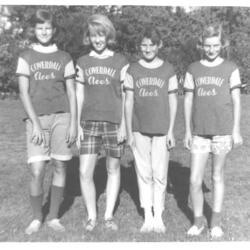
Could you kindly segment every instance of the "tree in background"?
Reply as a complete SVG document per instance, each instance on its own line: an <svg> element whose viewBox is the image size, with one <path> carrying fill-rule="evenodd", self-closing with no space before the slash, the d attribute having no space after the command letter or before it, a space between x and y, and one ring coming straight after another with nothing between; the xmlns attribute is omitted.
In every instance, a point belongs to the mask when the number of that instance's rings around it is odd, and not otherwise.
<svg viewBox="0 0 250 250"><path fill-rule="evenodd" d="M249 78L250 76L250 8L236 7L197 7L188 12L183 7L163 6L4 6L0 7L0 92L17 92L17 80L15 74L16 61L19 53L30 44L30 38L32 31L29 27L29 21L31 17L35 12L37 8L46 8L53 12L56 18L58 25L57 43L59 47L69 52L75 60L81 55L87 53L87 48L82 45L82 33L87 18L94 13L102 13L108 15L114 24L117 31L117 44L115 50L126 55L130 61L135 61L138 57L136 43L142 30L147 23L152 23L158 27L162 34L164 45L160 52L160 56L173 64L178 76L181 90L182 82L187 66L188 65L199 58L199 54L196 48L197 40L204 24L211 22L220 22L228 34L231 42L231 59L235 61L240 66L242 81L250 86Z"/></svg>

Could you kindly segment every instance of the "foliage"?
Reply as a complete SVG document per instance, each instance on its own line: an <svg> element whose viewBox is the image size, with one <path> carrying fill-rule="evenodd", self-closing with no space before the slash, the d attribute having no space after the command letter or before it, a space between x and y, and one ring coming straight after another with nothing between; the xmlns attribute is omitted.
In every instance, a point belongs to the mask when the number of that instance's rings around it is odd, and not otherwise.
<svg viewBox="0 0 250 250"><path fill-rule="evenodd" d="M151 23L159 28L162 34L162 39L164 45L160 52L160 56L164 59L166 59L174 65L181 85L187 65L199 58L199 54L196 48L197 39L204 24L211 22L220 22L228 35L231 43L230 57L239 65L241 73L242 81L248 86L249 82L250 72L250 8L238 7L198 7L187 13L182 7L158 6L25 6L7 6L9 11L8 17L11 23L11 28L2 32L0 39L0 91L17 91L17 87L15 73L16 62L19 52L29 45L31 34L29 26L29 19L36 10L41 7L49 9L54 13L58 26L57 31L56 42L60 48L69 52L75 61L81 55L89 50L82 45L82 35L85 23L88 16L94 13L102 13L108 15L113 22L117 31L117 44L115 50L124 54L128 57L130 61L134 61L138 59L137 42L139 36L146 23ZM0 7L0 17L3 15Z"/></svg>

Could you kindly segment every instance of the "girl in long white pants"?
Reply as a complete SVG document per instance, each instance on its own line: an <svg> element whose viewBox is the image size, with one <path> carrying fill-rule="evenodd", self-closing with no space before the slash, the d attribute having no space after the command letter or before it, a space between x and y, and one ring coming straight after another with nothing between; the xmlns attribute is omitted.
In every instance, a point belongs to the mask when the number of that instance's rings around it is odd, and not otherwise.
<svg viewBox="0 0 250 250"><path fill-rule="evenodd" d="M178 86L177 79L173 69L172 65L158 57L158 52L162 45L160 34L156 28L149 26L142 35L140 41L140 50L142 57L139 61L131 65L128 70L126 75L124 84L126 92L125 111L128 142L134 154L136 164L136 168L141 206L144 210L145 220L141 228L141 232L148 232L153 230L156 232L165 232L166 229L162 219L162 213L164 209L165 197L165 193L167 182L167 175L169 156L169 149L175 146L173 130L177 107L177 99L176 94Z"/></svg>
<svg viewBox="0 0 250 250"><path fill-rule="evenodd" d="M164 209L166 187L167 183L167 177L169 156L169 152L166 147L167 139L167 135L161 136L156 136L144 135L138 132L134 132L133 134L136 147L133 147L133 151L136 163L136 170L138 183L139 187L140 197L140 202L145 211L145 223L141 231L147 230L155 226L155 231L160 232L165 230L165 229L161 216ZM153 222L152 210L153 206L154 218Z"/></svg>

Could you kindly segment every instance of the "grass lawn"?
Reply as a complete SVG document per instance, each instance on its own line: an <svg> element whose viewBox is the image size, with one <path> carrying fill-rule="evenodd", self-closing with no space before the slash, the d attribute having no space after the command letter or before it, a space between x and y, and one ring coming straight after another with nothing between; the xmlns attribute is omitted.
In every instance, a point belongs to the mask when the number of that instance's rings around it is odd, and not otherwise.
<svg viewBox="0 0 250 250"><path fill-rule="evenodd" d="M18 100L0 100L0 199L1 203L0 210L0 242L50 242L54 241L77 242L162 242L211 241L207 229L197 238L186 237L186 232L191 222L191 210L189 198L189 152L183 148L182 143L184 131L183 114L183 98L180 96L175 132L178 146L171 152L171 159L169 169L169 180L165 203L166 207L163 216L167 229L165 234L152 233L142 234L138 231L143 223L143 219L139 205L137 182L133 165L128 164L129 153L123 157L121 188L115 216L120 228L117 232L109 232L104 229L103 219L105 204L105 184L106 180L105 161L102 157L98 163L95 174L95 179L97 187L98 207L99 212L98 227L91 233L85 233L82 223L86 221L86 210L80 192L78 173L78 159L76 155L67 170L67 179L65 196L60 212L61 220L67 229L65 233L54 233L44 225L39 233L31 236L26 236L23 231L31 219L31 213L28 190L29 174L26 162L25 129L22 120L22 106ZM250 241L250 198L249 194L250 186L250 112L248 112L250 105L250 96L243 95L242 100L242 132L245 145L232 151L229 155L225 170L226 182L226 189L223 213L223 223L225 234L219 241ZM209 219L211 215L211 169L209 164L206 170L204 183L205 203L205 216ZM51 166L49 163L45 183L45 191L49 193L48 186L51 180ZM44 200L44 212L46 215L48 208L47 196Z"/></svg>

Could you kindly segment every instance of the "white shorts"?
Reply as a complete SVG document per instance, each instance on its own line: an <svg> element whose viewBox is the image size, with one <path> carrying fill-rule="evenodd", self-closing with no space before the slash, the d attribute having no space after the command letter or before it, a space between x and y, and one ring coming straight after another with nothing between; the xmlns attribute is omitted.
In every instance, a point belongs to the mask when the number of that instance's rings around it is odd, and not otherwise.
<svg viewBox="0 0 250 250"><path fill-rule="evenodd" d="M232 139L231 135L227 135L223 136L211 136L211 138L209 137L197 136L193 136L191 147L191 153L210 153L210 152L214 154L225 154L229 152L232 148Z"/></svg>

